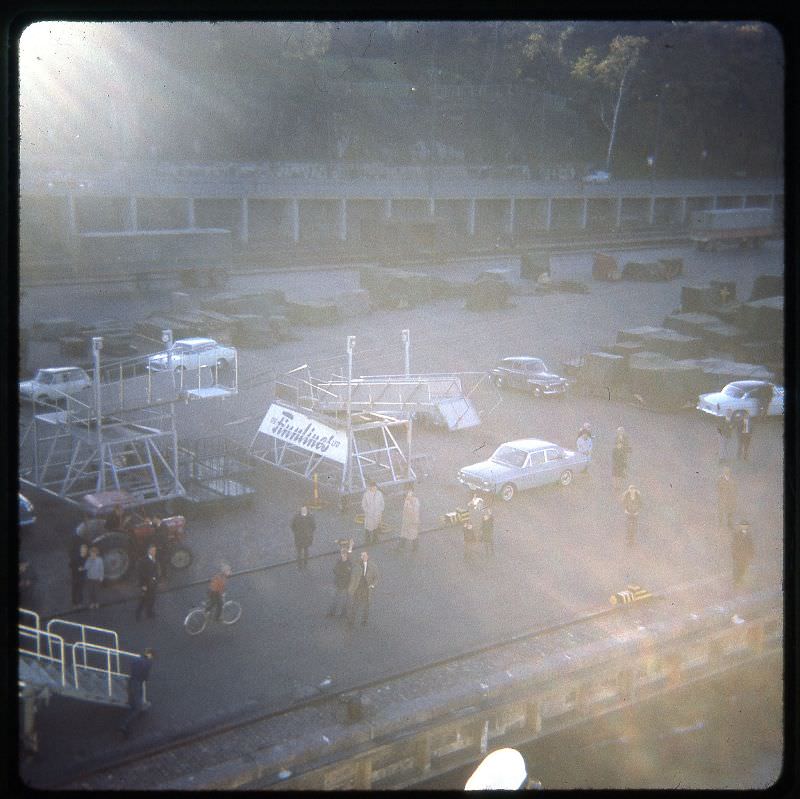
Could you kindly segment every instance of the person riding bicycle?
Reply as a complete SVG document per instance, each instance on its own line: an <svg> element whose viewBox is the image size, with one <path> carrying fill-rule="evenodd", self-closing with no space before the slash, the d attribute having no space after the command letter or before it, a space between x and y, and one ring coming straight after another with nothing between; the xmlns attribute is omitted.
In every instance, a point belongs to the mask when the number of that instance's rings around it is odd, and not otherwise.
<svg viewBox="0 0 800 799"><path fill-rule="evenodd" d="M210 580L206 610L211 613L214 621L220 621L223 604L223 597L227 581L232 572L230 565L226 563L223 563L219 572Z"/></svg>

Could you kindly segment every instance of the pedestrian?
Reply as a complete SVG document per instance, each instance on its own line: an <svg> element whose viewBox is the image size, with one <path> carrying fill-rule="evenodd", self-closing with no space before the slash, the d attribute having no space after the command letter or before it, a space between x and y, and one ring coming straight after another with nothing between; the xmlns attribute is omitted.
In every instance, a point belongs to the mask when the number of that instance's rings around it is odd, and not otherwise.
<svg viewBox="0 0 800 799"><path fill-rule="evenodd" d="M472 522L468 520L463 524L464 558L464 562L471 566L474 562L474 550L476 543L476 532Z"/></svg>
<svg viewBox="0 0 800 799"><path fill-rule="evenodd" d="M144 687L149 677L155 652L152 648L146 648L143 654L137 657L132 661L128 684L128 704L130 709L119 729L125 739L129 737L131 724L145 709Z"/></svg>
<svg viewBox="0 0 800 799"><path fill-rule="evenodd" d="M412 486L407 491L403 506L400 533L399 547L403 551L408 541L412 551L416 552L418 547L418 543L420 516L420 503L419 499L416 495Z"/></svg>
<svg viewBox="0 0 800 799"><path fill-rule="evenodd" d="M213 621L219 621L222 613L223 602L223 598L227 582L232 572L230 565L223 562L219 571L212 578L209 584L209 588L207 598L206 609L211 615Z"/></svg>
<svg viewBox="0 0 800 799"><path fill-rule="evenodd" d="M592 438L590 433L587 429L583 429L576 442L576 448L577 452L587 457L591 462L591 459L593 444Z"/></svg>
<svg viewBox="0 0 800 799"><path fill-rule="evenodd" d="M484 554L494 556L494 523L491 508L487 507L484 511L483 517L481 523L481 538L484 548Z"/></svg>
<svg viewBox="0 0 800 799"><path fill-rule="evenodd" d="M88 545L84 542L79 541L72 544L69 554L69 567L71 582L71 600L73 607L82 606L84 601L84 590L86 582L86 562L89 552Z"/></svg>
<svg viewBox="0 0 800 799"><path fill-rule="evenodd" d="M617 439L612 454L612 479L614 491L618 491L623 481L627 476L627 455L624 444L621 440Z"/></svg>
<svg viewBox="0 0 800 799"><path fill-rule="evenodd" d="M774 386L770 383L766 383L757 390L757 397L759 409L759 416L765 419L767 415L774 396Z"/></svg>
<svg viewBox="0 0 800 799"><path fill-rule="evenodd" d="M736 510L737 498L737 488L732 476L730 468L725 466L717 482L718 504L718 518L720 527L724 525L731 529L733 528L733 516Z"/></svg>
<svg viewBox="0 0 800 799"><path fill-rule="evenodd" d="M581 426L576 437L576 440L580 438L583 434L588 434L589 437L593 439L590 422L586 421Z"/></svg>
<svg viewBox="0 0 800 799"><path fill-rule="evenodd" d="M717 428L719 439L719 448L718 457L719 463L724 463L728 461L730 457L730 449L733 430L733 426L730 420L723 416L720 419Z"/></svg>
<svg viewBox="0 0 800 799"><path fill-rule="evenodd" d="M333 568L334 582L334 597L327 614L330 617L345 617L348 607L348 600L349 596L348 592L353 566L348 549L342 546Z"/></svg>
<svg viewBox="0 0 800 799"><path fill-rule="evenodd" d="M748 458L752 434L752 422L748 413L746 411L738 414L737 425L738 444L737 453L737 459L746 461Z"/></svg>
<svg viewBox="0 0 800 799"><path fill-rule="evenodd" d="M469 513L468 519L474 530L479 530L483 516L483 512L487 504L484 498L477 493L475 493L467 504L468 515Z"/></svg>
<svg viewBox="0 0 800 799"><path fill-rule="evenodd" d="M617 428L615 436L615 447L617 443L621 443L625 454L626 460L629 458L631 451L631 447L629 438L626 432L622 426Z"/></svg>
<svg viewBox="0 0 800 799"><path fill-rule="evenodd" d="M88 592L89 604L90 609L99 608L98 593L103 584L105 578L104 569L104 561L100 555L98 546L91 546L89 549L89 555L85 562L86 583Z"/></svg>
<svg viewBox="0 0 800 799"><path fill-rule="evenodd" d="M376 481L369 481L368 486L362 497L362 509L364 513L364 522L366 545L378 543L380 527L385 506L384 496L377 486Z"/></svg>
<svg viewBox="0 0 800 799"><path fill-rule="evenodd" d="M20 606L33 611L37 610L38 606L38 595L37 591L38 577L32 565L27 559L22 559L18 565L18 582L19 602Z"/></svg>
<svg viewBox="0 0 800 799"><path fill-rule="evenodd" d="M631 547L634 543L638 527L638 518L641 508L641 495L639 491L635 486L631 484L622 496L622 503L626 518L626 544Z"/></svg>
<svg viewBox="0 0 800 799"><path fill-rule="evenodd" d="M361 609L361 624L366 626L368 619L370 599L371 592L374 588L377 580L377 571L373 563L369 562L369 556L366 551L362 551L360 557L360 563L352 569L348 591L349 598L348 621L348 627L352 628L357 614Z"/></svg>
<svg viewBox="0 0 800 799"><path fill-rule="evenodd" d="M167 527L159 516L155 515L150 520L150 525L152 529L152 534L151 543L156 546L157 554L157 558L160 574L160 578L164 579L168 577L170 570L169 553L170 549L169 544L169 535Z"/></svg>
<svg viewBox="0 0 800 799"><path fill-rule="evenodd" d="M144 610L148 619L152 619L156 616L154 607L159 577L160 575L157 560L157 548L153 545L149 545L146 557L140 560L138 568L138 578L140 589L140 597L135 612L135 619L139 621Z"/></svg>
<svg viewBox="0 0 800 799"><path fill-rule="evenodd" d="M731 548L733 571L733 581L735 586L739 586L744 580L748 569L754 555L754 546L750 530L749 522L745 521L740 521L736 528L732 533L731 544Z"/></svg>
<svg viewBox="0 0 800 799"><path fill-rule="evenodd" d="M313 544L314 534L316 527L315 521L313 516L310 512L307 505L303 505L293 518L290 525L294 535L294 540L297 556L297 567L298 571L307 571L309 547Z"/></svg>

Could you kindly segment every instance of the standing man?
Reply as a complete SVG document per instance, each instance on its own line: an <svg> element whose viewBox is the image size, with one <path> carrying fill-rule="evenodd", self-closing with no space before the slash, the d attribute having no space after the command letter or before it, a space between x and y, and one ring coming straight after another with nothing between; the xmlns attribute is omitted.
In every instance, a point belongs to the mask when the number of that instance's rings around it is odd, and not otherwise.
<svg viewBox="0 0 800 799"><path fill-rule="evenodd" d="M418 546L419 525L420 517L420 503L418 498L415 494L413 487L410 487L405 497L402 514L399 546L401 550L405 549L406 541L408 541L412 550L416 553Z"/></svg>
<svg viewBox="0 0 800 799"><path fill-rule="evenodd" d="M483 517L481 523L481 537L484 547L484 554L494 556L494 524L493 515L490 507L487 507L484 511Z"/></svg>
<svg viewBox="0 0 800 799"><path fill-rule="evenodd" d="M586 456L589 460L591 462L593 443L591 435L587 429L583 429L577 439L576 444L576 451Z"/></svg>
<svg viewBox="0 0 800 799"><path fill-rule="evenodd" d="M735 586L740 586L744 579L754 555L754 547L751 535L749 522L745 521L741 521L732 533L731 546L733 570L733 581Z"/></svg>
<svg viewBox="0 0 800 799"><path fill-rule="evenodd" d="M154 650L147 647L142 655L133 660L128 683L128 702L130 710L119 728L124 738L128 738L131 724L145 708L144 694L144 685L148 679L155 654Z"/></svg>
<svg viewBox="0 0 800 799"><path fill-rule="evenodd" d="M84 600L84 590L86 578L86 569L85 565L88 555L88 545L84 542L73 543L70 550L69 557L69 568L71 580L71 599L73 607L77 607L82 605Z"/></svg>
<svg viewBox="0 0 800 799"><path fill-rule="evenodd" d="M612 481L614 492L619 491L624 479L627 477L627 454L623 442L617 438L612 454Z"/></svg>
<svg viewBox="0 0 800 799"><path fill-rule="evenodd" d="M353 567L347 547L342 547L333 568L334 582L334 597L327 614L328 617L333 617L337 615L344 618L348 608L348 593Z"/></svg>
<svg viewBox="0 0 800 799"><path fill-rule="evenodd" d="M362 497L362 509L364 513L364 522L366 545L378 543L379 531L385 506L384 496L378 488L375 481L369 481L368 486Z"/></svg>
<svg viewBox="0 0 800 799"><path fill-rule="evenodd" d="M159 569L157 561L157 549L154 544L148 547L147 556L140 561L138 571L138 578L141 592L135 613L135 620L139 621L144 610L148 619L154 619L155 615L154 607L159 577Z"/></svg>
<svg viewBox="0 0 800 799"><path fill-rule="evenodd" d="M719 436L719 452L718 456L720 464L728 461L730 457L730 446L733 430L732 422L723 416L720 420L717 428Z"/></svg>
<svg viewBox="0 0 800 799"><path fill-rule="evenodd" d="M362 614L361 625L367 625L370 599L370 593L374 588L377 578L377 570L369 560L368 552L364 551L360 556L360 563L353 568L348 589L348 593L350 597L348 621L348 627L352 628L357 614L360 607Z"/></svg>
<svg viewBox="0 0 800 799"><path fill-rule="evenodd" d="M104 573L104 562L100 554L97 546L91 546L89 550L89 556L85 563L85 570L89 600L89 608L94 609L99 608L98 592L105 578Z"/></svg>
<svg viewBox="0 0 800 799"><path fill-rule="evenodd" d="M291 522L291 528L294 534L294 538L297 555L297 567L299 571L307 571L308 553L310 547L313 543L313 539L316 525L314 519L307 506L303 505L293 518Z"/></svg>
<svg viewBox="0 0 800 799"><path fill-rule="evenodd" d="M722 473L717 482L718 504L718 517L720 526L726 525L731 530L733 526L732 520L736 509L737 497L736 485L731 474L730 467L723 467Z"/></svg>
<svg viewBox="0 0 800 799"><path fill-rule="evenodd" d="M738 445L737 452L737 459L746 461L748 457L752 434L752 422L747 412L743 412L739 414L737 422Z"/></svg>
<svg viewBox="0 0 800 799"><path fill-rule="evenodd" d="M631 484L622 496L622 503L626 518L626 544L631 547L634 543L636 534L638 527L638 516L641 509L641 495L639 491L635 486Z"/></svg>

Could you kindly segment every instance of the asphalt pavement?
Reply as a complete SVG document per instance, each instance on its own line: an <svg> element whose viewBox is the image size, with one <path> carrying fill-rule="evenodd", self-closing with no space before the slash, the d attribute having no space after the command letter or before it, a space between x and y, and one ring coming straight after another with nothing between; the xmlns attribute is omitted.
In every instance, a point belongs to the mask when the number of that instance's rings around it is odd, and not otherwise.
<svg viewBox="0 0 800 799"><path fill-rule="evenodd" d="M159 653L149 689L153 707L138 723L139 741L160 739L252 709L277 709L308 694L327 677L340 689L374 680L607 605L609 595L634 581L654 592L730 571L728 537L716 521L717 436L713 421L692 410L664 415L626 404L615 397L572 396L537 400L527 395L484 390L476 399L484 413L480 428L453 433L416 428L414 449L432 455L433 472L419 487L424 531L417 554L396 552L392 540L369 548L380 575L368 626L351 630L327 616L336 538L348 534L363 540L353 517L331 504L317 511L318 526L309 573L297 572L288 522L296 508L309 497L309 486L294 476L268 470L251 509L188 517L195 562L162 585L156 621L133 621L135 587L128 583L106 589L99 611L69 609L65 543L80 515L36 494L39 523L21 534L21 552L33 562L40 578L41 612L119 630L122 648L137 651L152 645ZM500 356L538 354L557 368L561 361L615 340L618 328L657 324L680 305L680 286L723 278L736 280L739 296L747 297L755 275L782 273L782 250L771 245L759 253L678 251L685 258L687 275L669 283L590 283L590 294L516 297L512 309L484 314L466 313L460 300L445 301L405 311L380 311L331 326L298 330L298 339L266 350L240 352L240 380L308 362L327 369L343 356L345 335L357 335L356 363L364 373L401 371L400 329L412 330L412 371L484 371ZM466 501L465 490L455 482L456 469L487 456L502 441L535 435L571 447L581 423L590 420L596 437L593 465L569 486L541 488L496 505L495 556L465 564L460 529L439 529L441 515ZM749 517L756 540L756 565L767 580L780 581L783 555L783 421L772 420L756 427L750 461L733 463L741 511ZM39 714L41 755L33 773L52 774L105 748L116 752L134 744L114 738L119 711L54 699ZM177 406L178 435L189 437L224 432L248 444L269 404L273 387L268 381L241 391L235 398ZM235 568L228 594L243 603L243 618L233 627L215 626L193 639L180 628L185 612L204 596L205 582L223 558ZM610 450L616 428L623 425L632 441L631 478L642 490L644 508L636 546L625 547L623 515L610 479ZM565 275L584 275L590 256L573 255L558 262ZM391 538L399 526L400 498L391 498L385 513ZM105 306L109 316L128 312L123 299ZM295 276L294 291L301 293L316 277ZM344 284L356 273L335 273ZM36 303L36 289L24 301Z"/></svg>

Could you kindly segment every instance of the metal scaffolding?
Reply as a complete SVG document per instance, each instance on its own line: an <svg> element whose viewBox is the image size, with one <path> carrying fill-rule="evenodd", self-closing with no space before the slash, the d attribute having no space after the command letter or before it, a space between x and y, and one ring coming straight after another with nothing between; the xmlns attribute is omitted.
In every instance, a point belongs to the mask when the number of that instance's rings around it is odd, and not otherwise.
<svg viewBox="0 0 800 799"><path fill-rule="evenodd" d="M140 356L106 364L101 364L102 336L91 339L94 367L90 398L83 398L61 393L54 399L34 400L29 416L24 410L20 417L19 477L21 482L75 504L87 493L116 489L129 491L142 504L183 496L186 492L179 476L175 405L176 401L231 396L237 393L238 362L225 369L219 366L180 368L152 371L148 367L148 356ZM172 345L172 332L165 329L162 339L168 354Z"/></svg>

